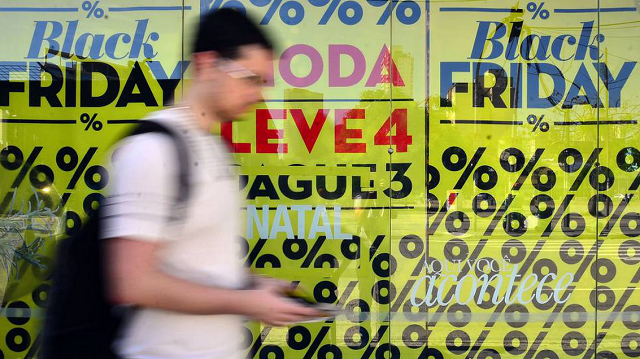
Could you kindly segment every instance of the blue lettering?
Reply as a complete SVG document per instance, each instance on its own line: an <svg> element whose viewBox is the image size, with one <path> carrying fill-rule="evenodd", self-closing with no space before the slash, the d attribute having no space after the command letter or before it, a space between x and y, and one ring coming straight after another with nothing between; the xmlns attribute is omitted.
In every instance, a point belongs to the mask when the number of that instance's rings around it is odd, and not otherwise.
<svg viewBox="0 0 640 359"><path fill-rule="evenodd" d="M589 104L594 108L599 106L602 107L602 103L598 95L598 93L588 72L584 64L581 64L577 74L569 89L562 107L570 109L575 105L580 105ZM579 95L582 88L586 95Z"/></svg>
<svg viewBox="0 0 640 359"><path fill-rule="evenodd" d="M174 68L170 76L168 76L163 67L159 61L148 61L147 64L151 70L152 73L156 79L161 80L165 80L172 79L174 80L181 79L182 74L186 71L187 68L190 63L189 61L179 61Z"/></svg>
<svg viewBox="0 0 640 359"><path fill-rule="evenodd" d="M36 25L28 53L27 58L37 59L41 59L45 57L46 53L42 56L39 55L45 41L48 45L46 49L48 51L57 53L60 49L59 43L55 40L62 34L63 28L62 23L55 21L35 21ZM48 25L51 24L51 32L46 36Z"/></svg>
<svg viewBox="0 0 640 359"><path fill-rule="evenodd" d="M551 50L553 57L561 61L568 61L572 59L575 54L571 54L569 57L563 58L561 54L565 39L567 39L567 43L570 45L576 44L576 39L573 35L564 34L559 36L553 41L552 45Z"/></svg>
<svg viewBox="0 0 640 359"><path fill-rule="evenodd" d="M478 29L476 35L470 59L494 59L501 55L503 51L503 46L499 40L506 35L507 31L506 25L502 22L484 21L479 21ZM487 57L482 57L486 42L490 42L492 47L491 52ZM489 33L491 25L495 25L495 31L491 37L489 37Z"/></svg>
<svg viewBox="0 0 640 359"><path fill-rule="evenodd" d="M515 60L518 56L518 52L519 40L522 30L523 22L522 21L518 22L512 22L512 26L509 34L507 46L505 53L505 58L509 60Z"/></svg>
<svg viewBox="0 0 640 359"><path fill-rule="evenodd" d="M200 0L200 13L201 17L207 13L212 9L223 8L234 8L239 10L244 13L246 13L246 9L242 2L238 0L231 0L223 2L223 0Z"/></svg>
<svg viewBox="0 0 640 359"><path fill-rule="evenodd" d="M159 38L159 34L156 32L151 32L145 39L145 35L149 19L145 19L143 20L136 20L137 24L132 45L131 51L129 57L132 58L138 58L140 54L141 48L146 59L150 59L154 58L157 54L157 52L154 52L153 46L147 42L152 41L157 41Z"/></svg>
<svg viewBox="0 0 640 359"><path fill-rule="evenodd" d="M606 63L593 63L594 67L598 70L599 76L605 85L609 93L608 100L608 106L611 108L617 108L621 106L621 92L635 67L638 62L625 62L622 67L617 77L613 77L612 73L610 72Z"/></svg>
<svg viewBox="0 0 640 359"><path fill-rule="evenodd" d="M547 60L549 57L547 53L550 43L551 36L541 36L534 34L525 37L522 43L521 50L521 55L523 59L531 61L535 59L540 60ZM538 39L538 46L535 54L532 57L531 52L535 39Z"/></svg>
<svg viewBox="0 0 640 359"><path fill-rule="evenodd" d="M117 33L110 36L107 40L105 46L105 51L107 56L112 59L122 59L128 56L130 52L127 52L121 56L116 55L116 50L118 43L121 37L123 43L127 44L131 42L131 36L125 33Z"/></svg>
<svg viewBox="0 0 640 359"><path fill-rule="evenodd" d="M587 49L592 45L589 45L590 40L594 22L590 21L588 22L583 22L583 27L579 39L577 47L576 55L575 56L575 60L584 60L586 55Z"/></svg>
<svg viewBox="0 0 640 359"><path fill-rule="evenodd" d="M550 108L560 103L565 92L565 80L560 70L555 65L544 63L539 63L531 64L527 64L527 106L530 108ZM545 74L551 76L553 83L553 87L550 95L547 97L539 98L540 84L540 74Z"/></svg>
<svg viewBox="0 0 640 359"><path fill-rule="evenodd" d="M73 50L72 49L75 36L77 29L78 24L78 20L74 20L76 21L68 21L68 25L62 49L62 52L68 57L69 57Z"/></svg>
<svg viewBox="0 0 640 359"><path fill-rule="evenodd" d="M104 34L99 34L83 33L78 39L75 46L75 53L78 57L83 58L100 59L103 55L101 52L103 41L104 43ZM88 55L85 55L85 49L87 45L89 38L91 38L91 43Z"/></svg>

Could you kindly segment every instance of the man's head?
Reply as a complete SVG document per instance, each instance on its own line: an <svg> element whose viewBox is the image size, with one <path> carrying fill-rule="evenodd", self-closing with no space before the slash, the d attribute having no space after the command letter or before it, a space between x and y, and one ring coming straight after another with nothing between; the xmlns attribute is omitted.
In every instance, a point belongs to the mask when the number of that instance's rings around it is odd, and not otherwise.
<svg viewBox="0 0 640 359"><path fill-rule="evenodd" d="M264 80L267 76L271 76L272 62L272 45L264 33L243 13L237 10L224 8L206 14L201 20L194 45L192 57L192 64L195 70L194 87L195 94L201 104L210 110L215 112L215 117L223 121L228 121L232 120L245 111L252 105L262 99L261 92Z"/></svg>

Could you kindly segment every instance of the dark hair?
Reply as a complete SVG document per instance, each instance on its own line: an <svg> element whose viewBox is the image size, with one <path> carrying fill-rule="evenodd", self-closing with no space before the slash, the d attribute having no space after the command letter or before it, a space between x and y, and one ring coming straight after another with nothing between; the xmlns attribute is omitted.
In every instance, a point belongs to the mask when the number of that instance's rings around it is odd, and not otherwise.
<svg viewBox="0 0 640 359"><path fill-rule="evenodd" d="M194 53L200 52L215 51L222 57L227 58L234 59L239 56L239 48L246 45L259 45L269 50L273 49L273 45L262 30L241 10L230 8L223 8L217 10L211 11L201 17L201 18L193 49Z"/></svg>

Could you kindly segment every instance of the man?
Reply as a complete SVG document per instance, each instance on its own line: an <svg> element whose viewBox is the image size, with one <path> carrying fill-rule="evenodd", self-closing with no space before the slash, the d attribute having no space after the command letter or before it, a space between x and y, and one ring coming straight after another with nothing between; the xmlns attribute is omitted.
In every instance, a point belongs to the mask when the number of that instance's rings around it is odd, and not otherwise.
<svg viewBox="0 0 640 359"><path fill-rule="evenodd" d="M261 99L262 80L270 74L272 56L270 43L256 25L238 10L223 9L206 15L200 25L192 57L193 81L182 105L153 114L150 118L173 129L183 137L189 148L189 197L186 208L176 208L178 165L185 158L179 158L173 140L165 134L150 133L128 137L114 152L112 189L104 204L102 238L106 239L108 291L110 300L115 303L134 306L133 314L127 317L120 339L115 343L116 352L124 358L240 358L237 347L242 340L242 316L253 318L272 325L282 325L308 319L319 314L316 310L299 305L281 296L282 285L273 283L246 290L246 272L237 256L240 210L237 179L230 167L230 158L219 138L210 134L213 124L233 120ZM182 218L177 224L172 218Z"/></svg>

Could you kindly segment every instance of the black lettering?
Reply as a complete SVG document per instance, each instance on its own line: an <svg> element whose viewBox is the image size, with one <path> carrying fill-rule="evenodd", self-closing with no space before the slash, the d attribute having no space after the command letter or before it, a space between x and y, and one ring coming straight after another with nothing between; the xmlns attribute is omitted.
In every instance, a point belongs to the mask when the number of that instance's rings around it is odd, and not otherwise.
<svg viewBox="0 0 640 359"><path fill-rule="evenodd" d="M114 101L117 97L120 86L120 80L115 68L108 64L100 62L84 62L81 67L80 100L80 107L103 107L108 105ZM92 92L93 84L93 73L98 73L104 76L107 83L107 87L104 93L98 96L94 96Z"/></svg>
<svg viewBox="0 0 640 359"><path fill-rule="evenodd" d="M62 107L62 104L57 95L61 90L63 86L63 77L61 69L57 66L51 63L37 63L40 72L38 80L29 80L29 107L40 107L42 97L45 98L51 107ZM47 72L51 76L52 80L50 86L42 86L43 78L42 73ZM34 66L29 66L30 72L30 77L36 77L31 72L37 68Z"/></svg>
<svg viewBox="0 0 640 359"><path fill-rule="evenodd" d="M297 187L302 190L296 192L291 189L288 182L290 175L282 175L278 177L278 182L279 188L283 195L288 198L295 200L300 200L309 198L312 194L312 185L311 181L305 180L307 181L297 180L296 183Z"/></svg>
<svg viewBox="0 0 640 359"><path fill-rule="evenodd" d="M247 186L249 177L246 175L240 175L239 178L239 190L242 191Z"/></svg>
<svg viewBox="0 0 640 359"><path fill-rule="evenodd" d="M510 100L510 108L522 108L522 64L518 63L511 63L511 76L509 77L510 89L510 94L509 92Z"/></svg>
<svg viewBox="0 0 640 359"><path fill-rule="evenodd" d="M352 179L352 185L353 189L352 198L355 199L359 198L364 199L377 199L377 191L362 191L361 176L353 176ZM374 182L375 181L371 180L369 186L370 189L374 186Z"/></svg>
<svg viewBox="0 0 640 359"><path fill-rule="evenodd" d="M147 106L152 107L157 107L158 104L150 88L138 62L136 61L122 91L122 93L115 107L125 107L130 103L143 103ZM132 93L137 86L139 93Z"/></svg>
<svg viewBox="0 0 640 359"><path fill-rule="evenodd" d="M65 81L65 107L76 107L77 85L77 64L74 62L70 62L66 68Z"/></svg>
<svg viewBox="0 0 640 359"><path fill-rule="evenodd" d="M273 184L269 176L267 175L257 175L247 195L247 200L252 200L258 197L267 197L270 199L275 200L280 199ZM264 186L264 188L261 187Z"/></svg>
<svg viewBox="0 0 640 359"><path fill-rule="evenodd" d="M25 92L25 84L22 82L0 81L0 106L10 106L10 100L9 96L11 92Z"/></svg>
<svg viewBox="0 0 640 359"><path fill-rule="evenodd" d="M395 199L399 199L407 197L411 193L412 189L412 183L409 177L405 175L407 171L411 165L411 163L386 163L386 171L396 171L395 175L392 177L391 182L397 182L401 183L402 187L397 191L392 189L392 186L384 190L384 194L391 198Z"/></svg>
<svg viewBox="0 0 640 359"><path fill-rule="evenodd" d="M359 176L352 176L352 199L377 199L377 191L363 191L361 182L362 178ZM371 173L376 173L376 164L353 164L352 167L369 167ZM375 184L374 180L370 180L368 188L374 188Z"/></svg>
<svg viewBox="0 0 640 359"><path fill-rule="evenodd" d="M156 80L161 88L163 95L162 103L164 107L165 106L170 105L173 100L174 94L177 87L181 79L165 79L163 80Z"/></svg>
<svg viewBox="0 0 640 359"><path fill-rule="evenodd" d="M501 95L506 89L508 80L506 71L497 65L488 63L477 63L474 85L473 106L476 107L484 107L484 98L489 98L494 108L505 108L507 107ZM485 87L485 73L487 72L491 73L495 78L495 84L491 87Z"/></svg>
<svg viewBox="0 0 640 359"><path fill-rule="evenodd" d="M326 185L326 175L317 175L316 178L316 189L319 195L324 199L330 200L334 200L340 198L345 194L346 190L346 176L336 176L336 187L335 191L328 191Z"/></svg>

